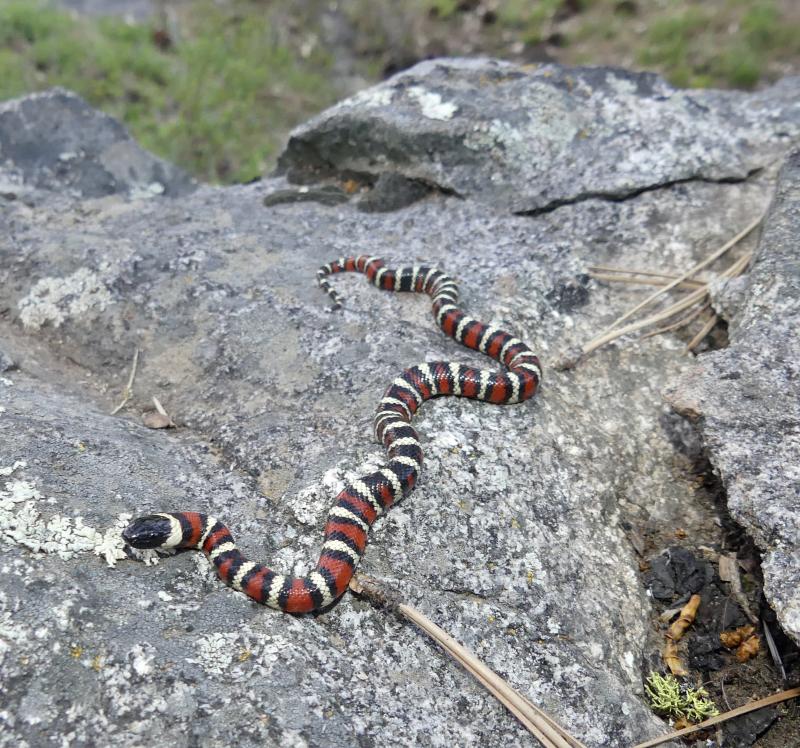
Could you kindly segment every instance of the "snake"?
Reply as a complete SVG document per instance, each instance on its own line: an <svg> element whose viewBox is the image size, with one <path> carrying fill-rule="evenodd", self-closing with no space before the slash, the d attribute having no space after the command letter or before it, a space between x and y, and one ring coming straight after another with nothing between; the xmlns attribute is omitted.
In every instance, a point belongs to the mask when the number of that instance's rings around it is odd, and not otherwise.
<svg viewBox="0 0 800 748"><path fill-rule="evenodd" d="M192 549L204 552L224 582L259 603L287 613L299 614L325 611L344 594L365 551L369 530L378 517L412 491L418 480L424 459L419 436L410 422L424 401L441 396L456 396L498 404L520 403L532 397L538 388L542 373L538 358L524 342L496 326L485 324L465 314L458 306L458 287L453 278L435 267L416 265L390 269L381 258L363 255L340 258L321 267L316 274L319 287L330 296L334 310L342 307L342 298L327 280L330 275L346 272L360 272L380 290L423 293L431 296L433 316L441 330L460 344L495 359L505 367L504 372L478 368L448 361L425 362L406 369L392 381L381 399L373 422L376 439L384 445L389 461L378 470L349 483L338 495L327 517L320 556L314 569L304 576L286 576L261 563L248 560L238 548L228 527L216 518L199 512L189 511L150 514L133 520L122 532L123 541L135 549Z"/></svg>

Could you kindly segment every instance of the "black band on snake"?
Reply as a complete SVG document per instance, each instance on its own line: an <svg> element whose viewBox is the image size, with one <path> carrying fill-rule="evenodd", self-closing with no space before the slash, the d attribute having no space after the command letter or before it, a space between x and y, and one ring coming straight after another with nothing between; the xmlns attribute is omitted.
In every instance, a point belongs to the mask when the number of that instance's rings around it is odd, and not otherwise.
<svg viewBox="0 0 800 748"><path fill-rule="evenodd" d="M458 292L455 282L441 271L423 265L390 270L376 257L339 258L318 270L319 285L331 298L338 309L341 299L326 280L329 275L342 272L363 272L374 285L384 290L425 293L433 298L433 315L443 331L463 345L494 358L506 367L507 372L478 369L446 361L423 363L404 370L390 385L380 402L374 421L375 436L385 447L389 456L386 466L351 483L337 497L327 519L321 553L315 569L303 577L287 577L266 566L246 559L239 551L228 528L217 519L195 512L161 513L135 519L123 532L123 539L135 548L170 548L203 550L224 582L258 602L289 613L306 613L326 608L344 593L365 549L369 529L378 516L410 492L419 478L423 457L418 435L410 423L419 406L430 398L447 395L464 397L500 404L520 403L534 395L542 375L539 361L526 344L505 331L485 324L464 314L457 306Z"/></svg>

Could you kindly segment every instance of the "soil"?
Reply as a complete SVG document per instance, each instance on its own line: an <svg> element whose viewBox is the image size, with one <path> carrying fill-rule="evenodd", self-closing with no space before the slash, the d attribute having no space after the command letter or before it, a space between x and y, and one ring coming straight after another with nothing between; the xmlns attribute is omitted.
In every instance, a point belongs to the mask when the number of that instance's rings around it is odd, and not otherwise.
<svg viewBox="0 0 800 748"><path fill-rule="evenodd" d="M660 618L665 611L682 607L693 593L701 594L702 602L696 619L679 643L681 658L691 671L688 680L704 687L721 713L800 683L800 650L782 634L763 598L759 554L754 545L727 513L721 485L699 449L699 442L694 442L675 462L675 479L691 482L696 488L696 519L677 526L650 525L631 529L633 543L641 558L642 583L663 599L653 598L652 636L649 649L653 652L642 679L652 670L665 671L660 655L669 623ZM697 747L715 745L722 747L786 748L800 744L800 710L794 700L720 724L689 744ZM749 610L758 618L759 654L742 663L719 642L719 633L748 623L747 616L735 600L728 583L720 580L718 559L720 553L736 557ZM785 675L771 657L763 631L765 621L774 637ZM672 572L675 592L668 597L662 578L666 553L672 562L666 565Z"/></svg>

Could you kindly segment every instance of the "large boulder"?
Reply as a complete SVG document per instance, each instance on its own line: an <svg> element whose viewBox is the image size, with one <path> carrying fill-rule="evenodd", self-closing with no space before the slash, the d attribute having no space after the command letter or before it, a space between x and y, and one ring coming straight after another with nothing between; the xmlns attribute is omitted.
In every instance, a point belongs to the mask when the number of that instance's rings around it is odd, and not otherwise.
<svg viewBox="0 0 800 748"><path fill-rule="evenodd" d="M583 273L588 262L651 267L686 267L758 215L770 201L775 167L800 135L799 82L789 80L758 94L676 91L652 76L613 70L530 69L494 62L439 61L424 64L334 108L297 131L280 161L285 174L245 186L202 188L180 198L79 195L32 177L32 199L0 202L0 347L14 364L0 381L0 678L0 717L11 745L37 745L57 734L63 741L169 745L509 745L527 740L523 729L468 676L412 627L349 595L323 616L295 618L262 608L218 582L201 555L181 553L154 566L124 557L118 533L128 514L196 508L225 519L250 555L288 572L301 572L314 562L326 509L342 484L383 459L369 426L380 394L401 369L425 359L488 363L444 336L430 318L428 300L378 292L361 278L335 278L346 305L336 314L312 283L317 266L340 255L370 253L396 264L428 261L456 275L469 313L519 334L542 354L546 378L537 399L511 408L449 398L424 407L416 420L427 459L417 490L375 526L362 568L443 626L590 746L626 746L664 730L641 699L651 611L626 528L654 523L691 529L708 519L693 482L675 471L677 424L665 414L659 393L691 365L679 340L665 335L602 350L571 373L554 372L547 364L565 347L584 340L638 298L634 292L592 284ZM156 395L180 428L151 432L139 420ZM140 354L130 402L112 416L125 388L136 348ZM85 128L83 151L97 150L94 130ZM11 161L4 167L24 183L26 172ZM9 106L35 108L41 95ZM43 125L41 151L52 148Z"/></svg>

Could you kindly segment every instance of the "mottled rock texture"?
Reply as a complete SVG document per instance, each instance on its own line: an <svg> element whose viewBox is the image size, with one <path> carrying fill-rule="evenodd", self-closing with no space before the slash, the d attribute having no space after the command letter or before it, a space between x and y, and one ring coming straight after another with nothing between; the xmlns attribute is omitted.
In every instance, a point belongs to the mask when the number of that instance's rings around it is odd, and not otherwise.
<svg viewBox="0 0 800 748"><path fill-rule="evenodd" d="M767 218L742 305L730 322L730 347L698 357L698 362L666 395L677 410L698 422L712 462L723 480L731 515L748 530L762 551L766 597L777 612L784 629L800 644L800 335L800 151L789 158L781 172L775 197Z"/></svg>
<svg viewBox="0 0 800 748"><path fill-rule="evenodd" d="M280 163L291 175L314 175L349 170L376 175L388 170L433 185L443 190L501 207L506 211L536 215L582 199L623 200L642 192L686 181L737 181L764 167L766 152L779 153L796 138L800 111L796 79L786 79L767 91L749 95L716 91L676 91L654 74L609 73L605 68L572 69L552 67L534 72L511 64L476 60L447 66L435 61L423 63L393 79L393 85L371 88L319 115L294 132Z"/></svg>
<svg viewBox="0 0 800 748"><path fill-rule="evenodd" d="M189 193L194 188L191 179L178 168L144 151L130 136L122 125L114 119L91 108L81 98L66 90L53 91L0 103L0 167L3 171L0 183L0 195L15 195L14 185L59 190L87 198L123 193L134 197L154 194L179 195Z"/></svg>
<svg viewBox="0 0 800 748"><path fill-rule="evenodd" d="M127 514L184 508L207 511L228 521L244 549L284 571L303 572L314 561L326 508L343 482L383 459L369 425L383 388L407 365L433 359L487 363L445 337L431 321L428 299L381 293L356 276L335 279L346 307L334 315L312 281L319 264L343 254L368 252L397 263L432 262L458 277L466 310L520 335L541 353L547 374L537 399L511 408L449 398L424 406L416 421L427 457L418 489L376 525L362 566L452 633L590 746L626 746L664 730L640 697L650 607L623 524L700 522L693 486L675 470L674 436L659 393L692 365L680 340L665 336L611 346L567 374L547 367L562 348L584 341L639 297L636 291L596 285L583 273L588 263L684 268L747 224L770 202L775 164L800 137L799 83L791 80L756 95L674 91L654 77L611 70L524 69L490 61L441 61L420 66L339 106L298 131L280 162L300 190L281 175L247 186L199 189L183 197L79 196L9 162L1 168L24 178L28 199L0 201L0 348L18 365L0 378L0 745L91 744L100 734L110 744L257 746L533 745L533 740L478 685L411 627L348 595L326 615L294 619L260 607L220 584L199 554L181 554L153 566L122 557L116 535ZM364 191L343 202L314 180L320 175L377 187L377 198ZM149 432L139 420L156 395L180 428ZM132 399L117 416L108 415L121 398L135 347L141 351ZM9 110L53 106L59 92L5 105ZM96 147L92 128L81 129L86 153Z"/></svg>

